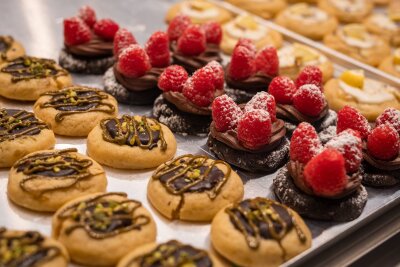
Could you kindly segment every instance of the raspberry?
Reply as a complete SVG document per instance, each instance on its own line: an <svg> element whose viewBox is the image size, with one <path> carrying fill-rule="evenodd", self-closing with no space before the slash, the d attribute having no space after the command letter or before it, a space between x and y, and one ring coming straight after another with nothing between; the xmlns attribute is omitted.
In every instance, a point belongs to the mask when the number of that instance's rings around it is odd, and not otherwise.
<svg viewBox="0 0 400 267"><path fill-rule="evenodd" d="M320 114L326 105L326 101L323 94L316 85L311 84L307 84L302 86L297 90L293 96L293 104L297 110L304 114L309 116L316 117Z"/></svg>
<svg viewBox="0 0 400 267"><path fill-rule="evenodd" d="M290 159L293 161L297 161L301 163L305 164L309 161L321 151L322 147L319 137L313 126L306 122L301 122L294 131L291 138L290 147Z"/></svg>
<svg viewBox="0 0 400 267"><path fill-rule="evenodd" d="M361 136L361 138L365 140L368 136L371 130L370 126L366 118L361 114L354 108L349 106L346 106L338 112L337 127L337 133L339 133L347 129L352 129L359 132Z"/></svg>
<svg viewBox="0 0 400 267"><path fill-rule="evenodd" d="M188 16L184 15L179 15L175 17L170 23L167 31L169 36L170 41L174 41L178 40L188 26L191 25L191 20Z"/></svg>
<svg viewBox="0 0 400 267"><path fill-rule="evenodd" d="M66 45L77 45L88 42L91 40L91 33L90 29L81 19L76 17L72 17L64 20L64 41Z"/></svg>
<svg viewBox="0 0 400 267"><path fill-rule="evenodd" d="M165 92L171 91L180 92L182 91L184 85L188 78L188 74L184 68L180 66L176 65L171 65L163 71L163 72L160 76L158 82L158 87Z"/></svg>
<svg viewBox="0 0 400 267"><path fill-rule="evenodd" d="M147 71L151 69L151 65L148 56L144 50L137 44L132 44L122 51L119 56L117 66L118 70L126 77L137 78L143 76Z"/></svg>
<svg viewBox="0 0 400 267"><path fill-rule="evenodd" d="M196 71L193 76L188 79L184 85L182 93L193 103L198 106L203 107L208 106L211 104L214 97L215 87L215 82L210 75L211 73L203 68Z"/></svg>
<svg viewBox="0 0 400 267"><path fill-rule="evenodd" d="M252 57L256 57L255 56L257 52L256 46L254 44L252 40L244 38L240 38L242 39L239 39L235 47L235 48L239 46L243 46L247 48L252 54Z"/></svg>
<svg viewBox="0 0 400 267"><path fill-rule="evenodd" d="M245 105L245 112L248 112L254 109L260 109L264 110L268 112L271 118L271 122L275 122L276 120L276 105L274 97L266 92L259 92L254 96L253 96L251 100Z"/></svg>
<svg viewBox="0 0 400 267"><path fill-rule="evenodd" d="M191 56L195 56L199 55L205 51L206 49L206 37L204 31L200 26L196 25L189 25L185 30L182 35L178 40L178 50L185 55Z"/></svg>
<svg viewBox="0 0 400 267"><path fill-rule="evenodd" d="M220 24L216 22L208 22L204 24L203 23L202 27L205 32L206 36L206 42L218 45L221 43L222 37L222 28Z"/></svg>
<svg viewBox="0 0 400 267"><path fill-rule="evenodd" d="M237 137L241 144L245 147L252 150L256 150L269 143L272 134L271 132L272 126L270 117L267 111L260 109L255 109L251 111L244 114L239 120L237 128Z"/></svg>
<svg viewBox="0 0 400 267"><path fill-rule="evenodd" d="M294 83L289 77L283 76L279 76L274 78L271 82L269 86L268 91L271 95L273 95L277 103L284 104L291 104L293 101L293 96L297 89Z"/></svg>
<svg viewBox="0 0 400 267"><path fill-rule="evenodd" d="M145 48L146 52L148 55L150 59L151 65L154 67L161 68L166 67L170 65L170 56L169 43L169 39L168 35L164 32L160 31L156 31L158 32L153 33L147 42Z"/></svg>
<svg viewBox="0 0 400 267"><path fill-rule="evenodd" d="M255 72L254 57L252 53L247 47L243 46L237 46L234 50L232 56L230 64L228 71L229 76L233 79L236 80L244 80L248 78L254 74Z"/></svg>
<svg viewBox="0 0 400 267"><path fill-rule="evenodd" d="M256 70L268 76L274 77L278 75L279 69L279 60L277 52L275 48L271 46L267 46L257 53L255 61L256 69Z"/></svg>
<svg viewBox="0 0 400 267"><path fill-rule="evenodd" d="M315 66L305 66L298 76L295 82L297 88L298 88L306 84L313 84L317 86L322 92L323 90L323 83L322 72L319 67Z"/></svg>
<svg viewBox="0 0 400 267"><path fill-rule="evenodd" d="M82 19L91 29L93 26L96 22L96 14L92 7L85 5L80 8L78 13L78 17Z"/></svg>
<svg viewBox="0 0 400 267"><path fill-rule="evenodd" d="M306 165L304 169L304 177L305 181L311 188L316 195L324 197L332 197L342 192L346 186L348 181L345 168L345 161L343 155L338 151L334 149L328 148L310 160Z"/></svg>
<svg viewBox="0 0 400 267"><path fill-rule="evenodd" d="M362 141L360 137L359 133L351 129L347 129L329 141L325 146L331 148L338 150L342 154L345 159L345 167L347 173L353 173L359 170L360 165L362 160Z"/></svg>
<svg viewBox="0 0 400 267"><path fill-rule="evenodd" d="M397 131L400 135L400 110L398 110L394 108L387 108L376 120L376 125L378 126L384 124L389 124L393 126Z"/></svg>
<svg viewBox="0 0 400 267"><path fill-rule="evenodd" d="M106 40L112 41L113 40L115 35L119 28L119 26L117 23L110 19L101 19L94 24L93 29L95 34L102 38Z"/></svg>
<svg viewBox="0 0 400 267"><path fill-rule="evenodd" d="M222 95L214 99L212 106L212 116L216 129L220 132L225 132L231 129L236 129L238 121L243 114L242 110L239 107L230 97L226 95Z"/></svg>
<svg viewBox="0 0 400 267"><path fill-rule="evenodd" d="M219 63L216 61L212 61L209 63L204 67L202 68L210 72L211 78L214 81L215 89L219 89L220 90L224 88L224 72L223 68L220 63Z"/></svg>
<svg viewBox="0 0 400 267"><path fill-rule="evenodd" d="M136 44L137 42L135 38L132 33L127 30L128 29L121 28L116 32L113 43L114 49L113 48L114 55L117 59L122 50L124 49L130 45L132 44Z"/></svg>
<svg viewBox="0 0 400 267"><path fill-rule="evenodd" d="M381 160L388 161L394 160L398 157L400 145L399 136L398 132L391 126L386 124L383 124L372 130L371 134L368 136L367 147L369 154L374 157Z"/></svg>

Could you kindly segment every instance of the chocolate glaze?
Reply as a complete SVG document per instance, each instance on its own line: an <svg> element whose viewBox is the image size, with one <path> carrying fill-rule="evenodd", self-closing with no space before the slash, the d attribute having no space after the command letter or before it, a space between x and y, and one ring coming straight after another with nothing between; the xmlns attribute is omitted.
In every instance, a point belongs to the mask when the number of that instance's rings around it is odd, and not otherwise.
<svg viewBox="0 0 400 267"><path fill-rule="evenodd" d="M123 193L104 193L86 200L78 202L64 208L58 215L58 219L63 220L69 219L74 221L74 224L65 229L65 234L69 235L77 229L82 228L92 239L103 239L121 234L133 230L141 230L142 226L147 225L150 221L150 217L143 215L135 215L136 211L142 206L140 202L133 200L127 199L127 194ZM125 200L114 200L109 198L115 196L125 197Z"/></svg>
<svg viewBox="0 0 400 267"><path fill-rule="evenodd" d="M113 42L106 41L94 35L92 39L89 42L77 45L71 46L65 44L65 50L69 53L79 58L89 59L91 58L95 59L104 57L108 57L113 55Z"/></svg>
<svg viewBox="0 0 400 267"><path fill-rule="evenodd" d="M400 154L398 155L396 159L389 161L385 161L377 159L371 156L368 152L364 150L363 153L363 159L369 163L371 165L377 169L385 171L400 171Z"/></svg>
<svg viewBox="0 0 400 267"><path fill-rule="evenodd" d="M225 74L225 79L228 86L229 87L234 89L238 89L253 93L254 94L261 91L267 91L270 83L274 77L268 76L262 73L258 72L252 76L244 80L236 80L231 77L228 75L229 71L225 71L226 75ZM225 70L229 70L230 64L228 64Z"/></svg>
<svg viewBox="0 0 400 267"><path fill-rule="evenodd" d="M323 119L328 114L329 108L327 104L325 106L321 113L317 117L313 117L305 115L299 112L293 105L289 105L277 104L276 109L276 116L281 119L296 123L307 122L313 124L313 123L317 123Z"/></svg>
<svg viewBox="0 0 400 267"><path fill-rule="evenodd" d="M113 68L113 69L116 80L128 90L130 91L137 92L154 89L155 90L159 90L157 85L159 76L160 76L164 69L165 68L153 68L148 71L144 76L137 78L130 78L125 76L121 73L120 73L117 68L115 64Z"/></svg>
<svg viewBox="0 0 400 267"><path fill-rule="evenodd" d="M0 36L0 59L5 60L7 59L6 53L7 53L11 46L14 41L12 37L10 36Z"/></svg>

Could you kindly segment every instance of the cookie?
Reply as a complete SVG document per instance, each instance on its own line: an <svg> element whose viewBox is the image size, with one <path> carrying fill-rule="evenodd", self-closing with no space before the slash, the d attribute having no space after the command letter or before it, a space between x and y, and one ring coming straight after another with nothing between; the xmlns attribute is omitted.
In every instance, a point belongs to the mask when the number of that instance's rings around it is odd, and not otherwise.
<svg viewBox="0 0 400 267"><path fill-rule="evenodd" d="M383 59L378 68L396 77L400 78L400 49L396 49L393 54Z"/></svg>
<svg viewBox="0 0 400 267"><path fill-rule="evenodd" d="M243 196L243 184L240 178L231 168L227 163L219 160L214 160L202 155L192 155L188 154L179 157L163 164L154 172L148 184L147 195L150 202L160 213L169 219L177 219L189 221L211 221L215 214L223 207L229 204L241 200Z"/></svg>
<svg viewBox="0 0 400 267"><path fill-rule="evenodd" d="M283 0L260 1L256 0L227 0L226 2L230 3L242 9L266 19L270 19L274 17L279 12L284 9L287 5L285 1Z"/></svg>
<svg viewBox="0 0 400 267"><path fill-rule="evenodd" d="M176 152L177 144L174 136L168 128L154 119L147 118L143 116L132 116L124 115L118 118L103 119L90 133L87 140L87 150L88 154L100 163L114 168L129 169L144 169L153 168L173 158Z"/></svg>
<svg viewBox="0 0 400 267"><path fill-rule="evenodd" d="M0 262L1 266L26 266L49 267L68 267L69 257L67 251L63 245L51 238L46 237L36 231L25 231L9 230L5 228L0 228L0 245L1 253Z"/></svg>
<svg viewBox="0 0 400 267"><path fill-rule="evenodd" d="M156 238L156 226L154 221L147 209L143 207L139 201L128 199L126 193L102 193L98 194L94 194L72 200L59 209L53 217L52 228L52 236L66 247L73 262L90 266L114 266L118 263L120 259L133 250L145 244L155 242Z"/></svg>
<svg viewBox="0 0 400 267"><path fill-rule="evenodd" d="M381 165L379 169L365 160L362 165L361 170L363 177L362 183L366 186L375 187L379 188L392 187L400 184L400 168L391 170L383 170ZM396 161L399 162L399 160Z"/></svg>
<svg viewBox="0 0 400 267"><path fill-rule="evenodd" d="M35 151L53 148L56 142L56 141L53 131L42 121L36 118L33 113L22 110L0 108L0 168L5 167L10 167L18 160L26 155Z"/></svg>
<svg viewBox="0 0 400 267"><path fill-rule="evenodd" d="M319 7L324 10L328 13L332 15L337 17L340 22L347 23L359 23L363 21L373 10L373 2L368 0L320 0L318 3Z"/></svg>
<svg viewBox="0 0 400 267"><path fill-rule="evenodd" d="M32 153L17 161L11 169L9 173L7 192L9 198L16 204L31 210L51 212L55 211L67 202L77 197L97 192L102 192L106 191L107 181L103 168L93 160L88 157L78 153L75 148L60 150L46 150Z"/></svg>
<svg viewBox="0 0 400 267"><path fill-rule="evenodd" d="M273 200L259 197L260 198L247 199L235 204L220 210L213 220L211 227L211 242L216 251L236 265L252 267L279 266L286 261L292 258L311 247L312 238L310 231L302 219L296 212L285 206Z"/></svg>
<svg viewBox="0 0 400 267"><path fill-rule="evenodd" d="M32 101L38 99L41 94L47 92L61 89L64 87L72 85L72 81L71 77L66 70L63 69L52 60L25 56L0 65L0 95L10 99Z"/></svg>
<svg viewBox="0 0 400 267"><path fill-rule="evenodd" d="M395 47L400 45L400 27L397 22L395 18L392 19L388 14L373 14L367 18L364 22L364 24L368 30L372 33L382 37L384 39L390 43Z"/></svg>
<svg viewBox="0 0 400 267"><path fill-rule="evenodd" d="M34 111L36 116L48 124L56 134L68 136L87 136L92 129L103 119L117 116L118 112L118 108L117 101L110 95L98 89L82 86L72 86L61 90L48 92L41 95L34 105Z"/></svg>
<svg viewBox="0 0 400 267"><path fill-rule="evenodd" d="M25 55L25 50L23 46L11 36L8 36L0 35L0 63L13 60L24 55Z"/></svg>

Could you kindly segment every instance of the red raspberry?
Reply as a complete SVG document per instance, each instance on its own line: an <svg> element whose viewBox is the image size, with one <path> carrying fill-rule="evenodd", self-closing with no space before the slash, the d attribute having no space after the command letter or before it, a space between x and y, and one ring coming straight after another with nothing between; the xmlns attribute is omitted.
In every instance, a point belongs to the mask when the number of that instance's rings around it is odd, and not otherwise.
<svg viewBox="0 0 400 267"><path fill-rule="evenodd" d="M158 87L165 92L172 91L178 92L182 92L183 87L188 78L188 74L184 68L178 65L172 65L168 67L167 67L160 76L158 82Z"/></svg>
<svg viewBox="0 0 400 267"><path fill-rule="evenodd" d="M323 90L323 79L322 72L319 67L315 66L305 66L298 76L295 82L297 88L298 88L306 84L313 84L317 86L322 92Z"/></svg>
<svg viewBox="0 0 400 267"><path fill-rule="evenodd" d="M293 96L293 104L297 110L304 114L309 116L316 117L320 114L326 105L326 101L323 94L316 85L311 84L307 84L302 86L297 90Z"/></svg>
<svg viewBox="0 0 400 267"><path fill-rule="evenodd" d="M115 35L119 28L119 26L117 23L110 19L101 19L94 24L93 29L95 34L102 38L106 40L112 41L113 40Z"/></svg>
<svg viewBox="0 0 400 267"><path fill-rule="evenodd" d="M203 23L202 27L205 32L206 36L206 39L207 43L210 43L218 45L221 43L222 37L222 28L220 24L216 22L208 22L204 24Z"/></svg>
<svg viewBox="0 0 400 267"><path fill-rule="evenodd" d="M387 108L376 120L376 125L378 126L384 124L389 124L393 126L397 131L400 135L400 110L398 110L394 108Z"/></svg>
<svg viewBox="0 0 400 267"><path fill-rule="evenodd" d="M133 78L137 78L143 76L147 71L151 69L151 66L149 58L145 51L137 44L132 44L121 52L118 59L117 68L124 76Z"/></svg>
<svg viewBox="0 0 400 267"><path fill-rule="evenodd" d="M346 106L338 112L337 130L337 134L347 129L352 129L359 132L361 136L361 138L365 140L368 136L371 130L370 126L366 118L354 108L349 106Z"/></svg>
<svg viewBox="0 0 400 267"><path fill-rule="evenodd" d="M262 109L268 112L271 118L271 122L275 122L277 120L276 117L276 105L274 97L266 92L259 92L254 96L253 96L251 100L245 105L245 112L248 112L254 109Z"/></svg>
<svg viewBox="0 0 400 267"><path fill-rule="evenodd" d="M242 110L240 108L230 97L226 95L222 95L214 99L212 106L212 117L217 131L221 132L225 132L231 129L236 129L238 121L243 114Z"/></svg>
<svg viewBox="0 0 400 267"><path fill-rule="evenodd" d="M215 87L215 82L212 77L212 73L211 73L203 68L196 71L191 78L188 79L184 85L182 93L193 103L198 106L202 107L209 106L212 102L214 97Z"/></svg>
<svg viewBox="0 0 400 267"><path fill-rule="evenodd" d="M320 140L317 133L312 125L306 122L301 122L294 131L291 138L290 147L290 159L293 161L297 161L303 164L305 164L309 161L321 151L322 147Z"/></svg>
<svg viewBox="0 0 400 267"><path fill-rule="evenodd" d="M96 14L92 7L85 5L80 8L78 13L78 17L82 19L91 29L93 26L96 22Z"/></svg>
<svg viewBox="0 0 400 267"><path fill-rule="evenodd" d="M400 145L399 136L398 132L391 126L386 124L383 124L372 130L371 134L368 136L367 147L369 154L374 157L381 160L388 161L393 160L397 158L399 154Z"/></svg>
<svg viewBox="0 0 400 267"><path fill-rule="evenodd" d="M255 70L254 57L252 53L247 47L243 46L237 46L234 50L232 56L230 64L228 71L229 76L233 79L236 80L244 80L248 78L254 74Z"/></svg>
<svg viewBox="0 0 400 267"><path fill-rule="evenodd" d="M170 56L169 43L169 39L168 35L164 32L160 31L156 31L158 32L153 33L147 42L145 48L146 52L148 55L150 59L151 65L154 67L161 68L166 67L170 65Z"/></svg>
<svg viewBox="0 0 400 267"><path fill-rule="evenodd" d="M184 15L177 15L170 23L168 29L168 33L170 41L174 41L178 40L188 26L191 25L191 20L188 16Z"/></svg>
<svg viewBox="0 0 400 267"><path fill-rule="evenodd" d="M200 26L196 25L189 25L178 40L178 50L185 55L190 56L195 56L199 55L205 51L206 49L206 37L204 31Z"/></svg>
<svg viewBox="0 0 400 267"><path fill-rule="evenodd" d="M64 41L66 45L71 45L69 46L77 45L88 42L91 40L91 33L90 29L81 19L76 17L74 17L70 18L64 19Z"/></svg>
<svg viewBox="0 0 400 267"><path fill-rule="evenodd" d="M223 68L220 63L219 63L216 61L212 61L206 65L203 69L210 72L210 75L214 82L215 88L216 89L220 90L224 88L224 72Z"/></svg>
<svg viewBox="0 0 400 267"><path fill-rule="evenodd" d="M292 104L293 100L293 96L297 89L294 83L289 77L283 76L279 76L274 78L271 82L269 86L268 91L271 95L273 95L277 103L284 104Z"/></svg>
<svg viewBox="0 0 400 267"><path fill-rule="evenodd" d="M260 109L255 109L251 111L244 114L239 120L237 128L237 137L241 144L245 147L252 150L256 150L269 143L272 134L271 131L272 130L271 119L267 111Z"/></svg>
<svg viewBox="0 0 400 267"><path fill-rule="evenodd" d="M239 46L243 46L247 48L252 54L252 57L256 57L255 56L257 52L256 46L254 44L252 40L244 38L240 38L235 46L235 48Z"/></svg>
<svg viewBox="0 0 400 267"><path fill-rule="evenodd" d="M332 197L342 192L346 186L348 181L345 168L345 161L343 155L338 151L334 149L328 148L310 160L306 165L304 169L304 177L306 184L308 184L316 195L324 197Z"/></svg>
<svg viewBox="0 0 400 267"><path fill-rule="evenodd" d="M268 46L259 51L258 53L255 60L256 70L268 76L274 77L278 75L279 69L279 60L278 55L276 49L272 46Z"/></svg>
<svg viewBox="0 0 400 267"><path fill-rule="evenodd" d="M115 57L118 58L119 55L122 51L124 49L130 45L132 44L136 44L137 42L135 38L132 33L127 30L128 29L121 28L116 32L113 43L114 48L113 51Z"/></svg>
<svg viewBox="0 0 400 267"><path fill-rule="evenodd" d="M351 129L347 129L329 141L325 146L331 148L338 150L342 154L345 159L345 165L347 173L353 173L358 171L363 157L362 154L362 141L360 137L359 133Z"/></svg>

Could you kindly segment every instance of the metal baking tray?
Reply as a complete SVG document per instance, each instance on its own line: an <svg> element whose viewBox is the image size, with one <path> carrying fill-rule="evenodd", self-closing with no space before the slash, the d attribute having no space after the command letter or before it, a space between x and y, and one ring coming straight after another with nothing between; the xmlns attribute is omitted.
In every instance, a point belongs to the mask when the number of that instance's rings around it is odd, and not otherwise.
<svg viewBox="0 0 400 267"><path fill-rule="evenodd" d="M99 17L109 17L114 19L122 26L132 31L139 42L143 44L153 31L165 29L164 16L170 5L176 1L160 0L145 1L137 0L113 1L104 0L88 1L81 0L71 1L67 0L51 1L24 1L2 0L0 4L0 9L5 15L0 24L0 33L12 35L24 44L28 54L38 56L57 59L63 41L62 32L62 18L73 16L81 5L90 3L95 9ZM146 198L146 187L152 171L124 171L105 167L108 180L108 191L122 191L128 193L129 197L139 200L150 210L156 222L158 230L157 241L166 241L173 238L203 248L210 248L209 234L211 225L202 223L190 223L178 221L170 221L164 218L153 209ZM400 204L400 186L389 189L381 190L368 188L369 199L360 218L348 223L335 223L305 220L313 234L313 244L311 248L285 264L287 267L303 257L311 257L340 238L349 235L355 230L394 206ZM9 228L25 230L37 230L50 236L51 230L51 214L34 212L18 207L9 201L6 194L8 169L0 169L0 226L5 226ZM272 180L275 174L268 175L247 173L242 171L238 171L245 184L245 198L260 196L274 198L271 188ZM193 137L176 135L178 146L177 155L192 153L208 154L205 137ZM57 136L56 148L76 147L80 153L86 153L86 140L81 138L68 138ZM77 75L73 74L74 83L92 86L102 87L102 76L86 75ZM120 105L120 114L137 114L150 115L151 106L132 106ZM32 110L33 103L10 101L0 97L0 107L13 107ZM338 57L335 66L338 70L348 67L360 66L344 58ZM368 68L364 68L367 76L374 77L390 82L390 78L375 72ZM282 31L287 41L294 40L308 44L306 39L293 36ZM333 52L332 58L337 58Z"/></svg>

